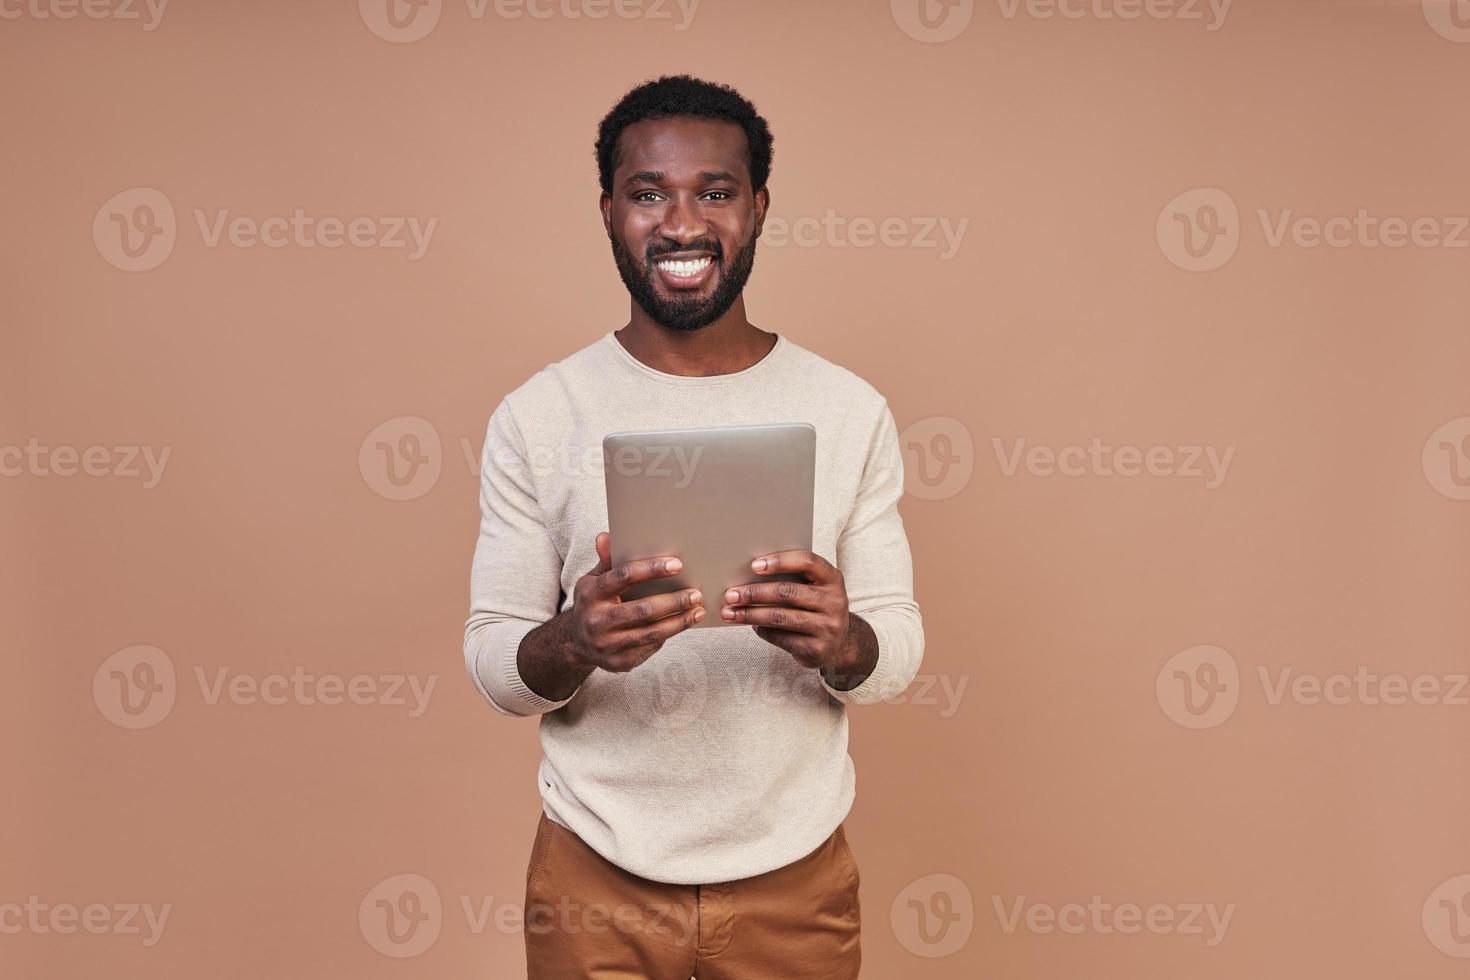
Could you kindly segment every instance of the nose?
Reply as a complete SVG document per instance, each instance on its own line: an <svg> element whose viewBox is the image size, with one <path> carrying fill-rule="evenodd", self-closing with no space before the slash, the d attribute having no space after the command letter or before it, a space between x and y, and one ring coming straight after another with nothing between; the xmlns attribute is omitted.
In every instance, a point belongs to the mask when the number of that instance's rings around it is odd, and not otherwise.
<svg viewBox="0 0 1470 980"><path fill-rule="evenodd" d="M705 237L708 229L706 220L692 195L676 194L671 197L660 222L659 233L665 238L684 244Z"/></svg>

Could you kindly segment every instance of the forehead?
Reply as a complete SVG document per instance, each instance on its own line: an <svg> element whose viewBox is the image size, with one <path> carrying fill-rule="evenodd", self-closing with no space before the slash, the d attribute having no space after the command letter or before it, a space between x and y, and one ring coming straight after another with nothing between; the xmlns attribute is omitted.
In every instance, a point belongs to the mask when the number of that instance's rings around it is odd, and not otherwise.
<svg viewBox="0 0 1470 980"><path fill-rule="evenodd" d="M678 116L639 121L625 128L619 138L615 179L626 173L650 170L662 171L675 179L711 170L723 170L749 179L748 151L744 130L737 124L724 120Z"/></svg>

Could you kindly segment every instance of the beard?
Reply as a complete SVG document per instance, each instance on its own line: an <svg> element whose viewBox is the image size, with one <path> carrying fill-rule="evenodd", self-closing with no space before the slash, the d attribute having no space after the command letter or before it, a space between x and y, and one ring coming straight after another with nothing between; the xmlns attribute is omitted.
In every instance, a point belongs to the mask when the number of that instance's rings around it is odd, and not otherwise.
<svg viewBox="0 0 1470 980"><path fill-rule="evenodd" d="M658 249L651 244L642 266L614 235L609 237L619 273L632 298L654 321L667 328L684 331L699 330L722 317L740 296L753 270L757 238L753 236L748 245L741 249L729 266L725 265L723 252L717 240L706 240L685 245ZM711 252L718 267L718 275L713 292L707 298L689 297L666 298L659 294L654 263L660 255L697 248Z"/></svg>

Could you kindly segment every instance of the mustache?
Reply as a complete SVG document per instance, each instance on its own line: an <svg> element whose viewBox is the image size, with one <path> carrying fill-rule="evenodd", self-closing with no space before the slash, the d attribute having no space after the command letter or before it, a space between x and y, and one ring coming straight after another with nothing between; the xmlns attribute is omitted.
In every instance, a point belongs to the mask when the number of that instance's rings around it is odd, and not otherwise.
<svg viewBox="0 0 1470 980"><path fill-rule="evenodd" d="M705 251L710 253L717 259L723 258L723 253L718 241L711 239L702 239L686 243L671 243L664 245L650 244L647 249L647 258L651 261L663 255L691 251Z"/></svg>

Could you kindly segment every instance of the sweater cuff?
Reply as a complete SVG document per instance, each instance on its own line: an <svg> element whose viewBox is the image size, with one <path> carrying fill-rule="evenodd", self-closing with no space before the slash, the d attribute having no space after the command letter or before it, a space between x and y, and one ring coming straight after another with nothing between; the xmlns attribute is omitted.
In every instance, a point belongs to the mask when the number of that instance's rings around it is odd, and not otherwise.
<svg viewBox="0 0 1470 980"><path fill-rule="evenodd" d="M475 654L475 675L493 705L508 714L521 715L543 714L561 707L569 702L577 692L561 700L550 700L532 691L521 676L518 667L518 650L524 637L542 624L534 622L513 621L500 624L491 643L481 646Z"/></svg>
<svg viewBox="0 0 1470 980"><path fill-rule="evenodd" d="M877 662L872 672L857 686L847 690L840 690L830 685L822 672L818 671L823 686L831 697L842 703L856 705L874 703L897 694L902 690L894 690L897 684L895 662L891 652L892 642L888 632L888 627L879 616L865 617L863 617L874 632L878 648Z"/></svg>

